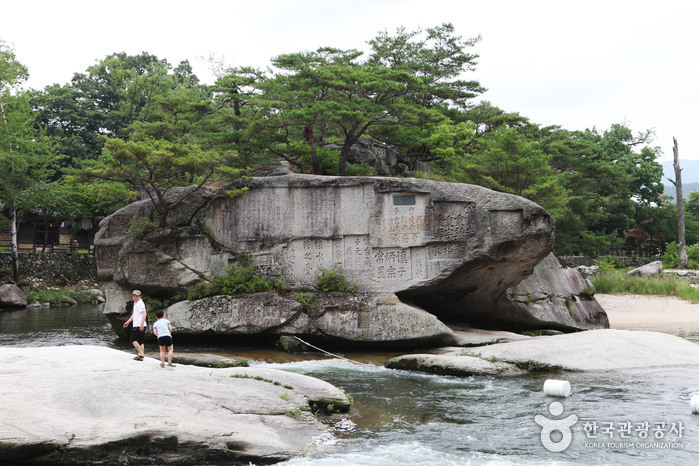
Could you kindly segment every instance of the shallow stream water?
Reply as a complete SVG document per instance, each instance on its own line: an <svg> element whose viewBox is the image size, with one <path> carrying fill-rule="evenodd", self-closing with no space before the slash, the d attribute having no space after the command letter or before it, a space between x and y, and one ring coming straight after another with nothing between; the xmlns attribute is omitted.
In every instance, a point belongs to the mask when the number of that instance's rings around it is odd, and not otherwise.
<svg viewBox="0 0 699 466"><path fill-rule="evenodd" d="M513 377L447 377L385 369L381 363L393 354L342 353L346 357L363 363L328 358L320 354L292 355L268 349L183 345L176 344L176 352L206 352L248 358L251 364L302 373L322 379L344 389L355 401L349 414L335 416L331 435L317 439L317 448L310 449L307 455L287 462L291 465L415 465L600 464L699 464L699 415L691 413L689 402L692 395L699 394L699 369L673 366L608 372L571 372ZM98 345L133 351L129 343L116 339L101 313L101 305L0 312L0 346L47 346L73 344ZM543 383L548 377L569 380L575 392L569 398L553 398L542 394ZM685 330L675 333L699 344L699 333ZM545 427L553 430L552 435L541 437Z"/></svg>

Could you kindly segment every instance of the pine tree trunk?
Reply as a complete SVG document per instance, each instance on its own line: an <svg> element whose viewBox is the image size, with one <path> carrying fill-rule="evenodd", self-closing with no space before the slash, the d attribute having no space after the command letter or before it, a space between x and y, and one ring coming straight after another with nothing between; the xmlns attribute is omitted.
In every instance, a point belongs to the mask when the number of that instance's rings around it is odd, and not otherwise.
<svg viewBox="0 0 699 466"><path fill-rule="evenodd" d="M678 146L676 138L673 137L674 146L673 146L675 181L674 183L676 188L678 220L678 237L679 259L678 268L683 269L687 267L688 259L685 237L685 223L683 203L682 183L681 178L681 169L679 163Z"/></svg>
<svg viewBox="0 0 699 466"><path fill-rule="evenodd" d="M312 163L313 169L313 173L317 175L323 174L322 172L322 168L317 156L317 150L314 135L314 123L312 122L308 124L304 130L304 136L309 145L311 152Z"/></svg>

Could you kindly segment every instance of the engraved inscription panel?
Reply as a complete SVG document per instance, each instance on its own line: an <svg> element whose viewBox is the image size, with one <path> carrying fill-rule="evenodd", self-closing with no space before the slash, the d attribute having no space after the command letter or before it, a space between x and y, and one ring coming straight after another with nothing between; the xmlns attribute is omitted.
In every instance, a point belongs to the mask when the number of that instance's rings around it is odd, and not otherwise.
<svg viewBox="0 0 699 466"><path fill-rule="evenodd" d="M456 259L464 257L466 253L466 246L462 243L444 243L442 244L434 244L429 246L429 255L431 260L452 259Z"/></svg>
<svg viewBox="0 0 699 466"><path fill-rule="evenodd" d="M334 262L333 253L333 240L314 238L308 238L293 241L285 248L283 274L285 279L291 283L298 283L311 284L315 283L316 276L321 268L328 268L332 266Z"/></svg>
<svg viewBox="0 0 699 466"><path fill-rule="evenodd" d="M112 269L116 266L118 254L121 248L121 244L117 246L101 246L97 247L95 251L97 262L100 268L106 270Z"/></svg>
<svg viewBox="0 0 699 466"><path fill-rule="evenodd" d="M476 226L475 217L476 207L474 203L452 202L435 202L434 207L434 234L435 238L443 241L463 241L473 236L476 232Z"/></svg>
<svg viewBox="0 0 699 466"><path fill-rule="evenodd" d="M377 248L372 251L373 269L372 267L373 279L381 281L407 281L412 279L412 266L410 249L406 248Z"/></svg>
<svg viewBox="0 0 699 466"><path fill-rule="evenodd" d="M506 211L490 211L490 227L493 235L499 235L522 234L522 228L523 212L519 210L515 211Z"/></svg>
<svg viewBox="0 0 699 466"><path fill-rule="evenodd" d="M235 199L235 209L226 213L233 217L235 224L234 230L239 240L257 239L277 235L284 224L284 212L281 207L280 198L284 190L272 189L267 191L251 190L241 197Z"/></svg>
<svg viewBox="0 0 699 466"><path fill-rule="evenodd" d="M417 248L411 248L413 280L422 280L428 278L427 267L428 258L427 257L427 247L421 247Z"/></svg>
<svg viewBox="0 0 699 466"><path fill-rule="evenodd" d="M372 267L372 249L370 245L370 240L368 236L347 236L343 238L343 259L344 268L348 270L364 270Z"/></svg>
<svg viewBox="0 0 699 466"><path fill-rule="evenodd" d="M235 209L231 212L224 212L235 226L237 241L263 240L269 238L312 237L331 237L338 234L367 234L369 221L365 208L365 192L362 186L331 187L252 189L236 200Z"/></svg>
<svg viewBox="0 0 699 466"><path fill-rule="evenodd" d="M390 193L382 194L382 207L379 213L377 237L381 246L408 246L417 245L424 241L428 226L427 209L429 202L429 195L421 193L407 193Z"/></svg>
<svg viewBox="0 0 699 466"><path fill-rule="evenodd" d="M328 188L315 188L313 189L298 189L294 190L295 205L299 205L304 206L303 210L307 212L305 223L305 227L311 235L326 236L330 236L334 226L335 216L335 190Z"/></svg>

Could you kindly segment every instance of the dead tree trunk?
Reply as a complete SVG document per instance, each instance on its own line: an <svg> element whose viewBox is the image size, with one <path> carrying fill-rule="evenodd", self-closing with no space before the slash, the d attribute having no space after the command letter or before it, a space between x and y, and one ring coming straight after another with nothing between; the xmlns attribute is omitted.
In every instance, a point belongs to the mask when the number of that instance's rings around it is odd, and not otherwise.
<svg viewBox="0 0 699 466"><path fill-rule="evenodd" d="M685 237L685 224L682 187L681 174L681 169L679 163L679 154L677 140L673 137L674 146L673 147L675 180L668 180L675 185L678 217L678 237L679 259L678 268L683 269L687 267L688 259Z"/></svg>
<svg viewBox="0 0 699 466"><path fill-rule="evenodd" d="M13 279L15 284L19 283L20 279L19 272L19 265L18 242L18 220L17 209L13 207L10 212L11 230L11 247L12 267L12 271Z"/></svg>

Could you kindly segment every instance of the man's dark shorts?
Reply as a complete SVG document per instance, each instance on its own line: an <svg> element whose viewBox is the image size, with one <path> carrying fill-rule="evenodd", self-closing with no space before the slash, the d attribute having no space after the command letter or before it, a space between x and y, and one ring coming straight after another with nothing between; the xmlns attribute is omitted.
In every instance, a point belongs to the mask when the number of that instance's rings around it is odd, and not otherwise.
<svg viewBox="0 0 699 466"><path fill-rule="evenodd" d="M167 347L172 346L173 342L172 337L170 336L165 336L161 337L158 337L157 341L159 346L165 346Z"/></svg>
<svg viewBox="0 0 699 466"><path fill-rule="evenodd" d="M141 328L137 327L133 327L132 330L130 338L130 342L134 342L135 341L139 343L139 344L143 344L145 335L145 326L143 331L139 329Z"/></svg>

